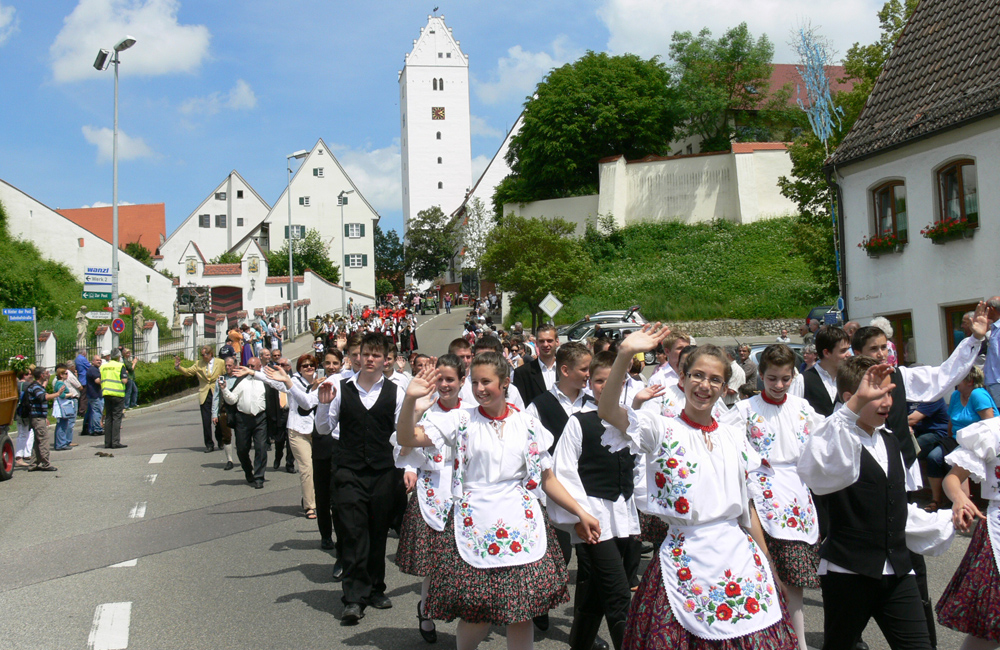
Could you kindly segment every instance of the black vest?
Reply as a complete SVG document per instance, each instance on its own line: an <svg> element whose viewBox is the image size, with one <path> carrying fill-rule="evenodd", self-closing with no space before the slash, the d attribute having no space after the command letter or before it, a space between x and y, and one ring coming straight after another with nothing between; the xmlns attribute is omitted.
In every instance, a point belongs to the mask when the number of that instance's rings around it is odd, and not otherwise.
<svg viewBox="0 0 1000 650"><path fill-rule="evenodd" d="M908 409L905 388L901 371L897 367L891 375L895 387L892 392L892 403L886 420L885 425L894 435L903 455L904 462L907 468L911 467L918 457L913 444L908 423Z"/></svg>
<svg viewBox="0 0 1000 650"><path fill-rule="evenodd" d="M395 414L397 386L386 379L375 403L370 410L365 408L361 400L356 384L345 379L341 381L340 428L340 440L337 466L355 469L369 468L377 471L394 470L393 449L390 438L395 429Z"/></svg>
<svg viewBox="0 0 1000 650"><path fill-rule="evenodd" d="M556 396L550 390L536 396L532 402L538 411L539 419L544 427L553 435L553 443L548 451L552 454L569 418ZM586 403L586 395L583 402Z"/></svg>
<svg viewBox="0 0 1000 650"><path fill-rule="evenodd" d="M578 472L586 492L590 496L614 502L623 495L626 499L632 496L634 487L633 475L636 458L626 448L612 454L600 441L605 430L603 422L595 410L584 413L577 413L572 416L578 420L582 431L582 448L578 463Z"/></svg>
<svg viewBox="0 0 1000 650"><path fill-rule="evenodd" d="M829 394L824 383L815 366L803 371L804 392L803 396L809 403L817 413L825 417L831 416L835 409L834 401L830 399Z"/></svg>
<svg viewBox="0 0 1000 650"><path fill-rule="evenodd" d="M894 436L876 432L883 437L887 449L889 470L887 476L867 449L862 450L859 479L850 486L825 496L824 501L829 513L829 532L820 549L820 557L858 574L881 580L886 559L896 576L907 575L912 569L910 555L905 542L905 528L907 516L907 498L905 488L905 475L898 444Z"/></svg>

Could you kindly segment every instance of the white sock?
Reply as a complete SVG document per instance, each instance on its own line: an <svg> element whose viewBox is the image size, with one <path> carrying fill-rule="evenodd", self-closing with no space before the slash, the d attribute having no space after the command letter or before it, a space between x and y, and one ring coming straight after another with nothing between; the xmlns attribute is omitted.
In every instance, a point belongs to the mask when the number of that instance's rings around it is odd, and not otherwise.
<svg viewBox="0 0 1000 650"><path fill-rule="evenodd" d="M425 609L429 587L430 579L429 576L424 578L421 584L421 591L420 610L422 615L426 615ZM436 629L433 621L429 620L427 621L421 621L420 625L423 630L428 632Z"/></svg>
<svg viewBox="0 0 1000 650"><path fill-rule="evenodd" d="M230 443L223 446L228 461L231 462L233 461L233 443Z"/></svg>
<svg viewBox="0 0 1000 650"><path fill-rule="evenodd" d="M805 635L803 595L803 589L800 587L786 586L786 601L793 629L798 639L798 645L800 650L808 650Z"/></svg>

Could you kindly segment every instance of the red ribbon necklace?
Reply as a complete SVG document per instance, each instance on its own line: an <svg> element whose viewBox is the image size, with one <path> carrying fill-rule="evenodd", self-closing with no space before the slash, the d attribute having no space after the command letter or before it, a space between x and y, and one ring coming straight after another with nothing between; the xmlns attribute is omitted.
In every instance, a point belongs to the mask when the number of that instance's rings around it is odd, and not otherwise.
<svg viewBox="0 0 1000 650"><path fill-rule="evenodd" d="M437 404L442 411L447 412L461 406L461 398L459 398L455 406L449 408L444 405L440 399L437 402Z"/></svg>
<svg viewBox="0 0 1000 650"><path fill-rule="evenodd" d="M696 429L704 433L709 433L715 431L718 427L718 422L713 418L710 424L704 425L699 424L690 419L686 412L682 411L680 417L683 421L691 427Z"/></svg>
<svg viewBox="0 0 1000 650"><path fill-rule="evenodd" d="M786 402L788 397L787 393L779 400L775 400L769 397L766 390L760 393L762 399L765 403L770 404L776 406L781 406Z"/></svg>

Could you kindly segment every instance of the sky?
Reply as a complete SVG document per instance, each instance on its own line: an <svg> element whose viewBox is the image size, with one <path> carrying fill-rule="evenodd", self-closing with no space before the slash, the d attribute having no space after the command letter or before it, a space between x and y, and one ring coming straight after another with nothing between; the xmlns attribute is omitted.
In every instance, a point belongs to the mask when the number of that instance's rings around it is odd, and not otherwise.
<svg viewBox="0 0 1000 650"><path fill-rule="evenodd" d="M534 88L552 68L574 61L588 50L667 57L673 32L709 28L715 36L745 20L754 35L767 34L775 46L774 63L796 63L791 34L808 23L831 41L839 59L854 42L870 43L878 38L877 12L884 0L847 0L820 4L809 0L538 0L465 0L447 3L376 0L350 3L325 0L0 0L0 178L55 209L111 204L112 194L113 71L92 68L98 49L110 49L127 34L137 38L135 46L121 54L119 112L119 202L124 203L165 203L168 236L234 168L269 204L277 200L286 183L285 156L325 139L356 185L381 216L383 229L402 231L398 71L436 5L470 61L473 174L476 178L493 156Z"/></svg>

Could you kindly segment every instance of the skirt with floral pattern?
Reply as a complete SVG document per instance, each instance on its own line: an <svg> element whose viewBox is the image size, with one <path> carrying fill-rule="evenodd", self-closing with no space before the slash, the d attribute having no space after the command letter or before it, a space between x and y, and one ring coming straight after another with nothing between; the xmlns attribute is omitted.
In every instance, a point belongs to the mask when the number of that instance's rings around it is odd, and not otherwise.
<svg viewBox="0 0 1000 650"><path fill-rule="evenodd" d="M434 619L449 621L460 618L468 622L504 625L527 621L569 601L567 568L553 527L547 524L547 553L538 561L524 565L486 569L476 568L467 563L459 553L455 539L453 515L449 516L443 535L445 540L439 550L435 569L432 574L424 613Z"/></svg>
<svg viewBox="0 0 1000 650"><path fill-rule="evenodd" d="M764 531L764 537L772 560L772 564L780 580L786 585L805 588L820 588L820 583L817 572L819 563L818 544L809 544L803 541L778 539L770 536Z"/></svg>
<svg viewBox="0 0 1000 650"><path fill-rule="evenodd" d="M655 515L649 514L639 511L640 531L640 539L645 542L651 543L658 548L664 540L668 532L669 527L667 523Z"/></svg>
<svg viewBox="0 0 1000 650"><path fill-rule="evenodd" d="M788 613L782 600L782 620L755 633L731 639L721 640L706 640L691 634L674 616L662 581L661 564L657 557L650 563L634 596L629 611L623 645L623 650L794 650L798 648L797 638L792 628Z"/></svg>
<svg viewBox="0 0 1000 650"><path fill-rule="evenodd" d="M986 522L979 522L963 559L936 606L939 623L943 626L1000 644L1000 578L994 557Z"/></svg>
<svg viewBox="0 0 1000 650"><path fill-rule="evenodd" d="M407 504L400 532L400 536L395 559L398 569L403 573L420 577L428 576L439 564L439 551L445 543L444 532L436 531L427 524L422 515L417 497L412 495Z"/></svg>

